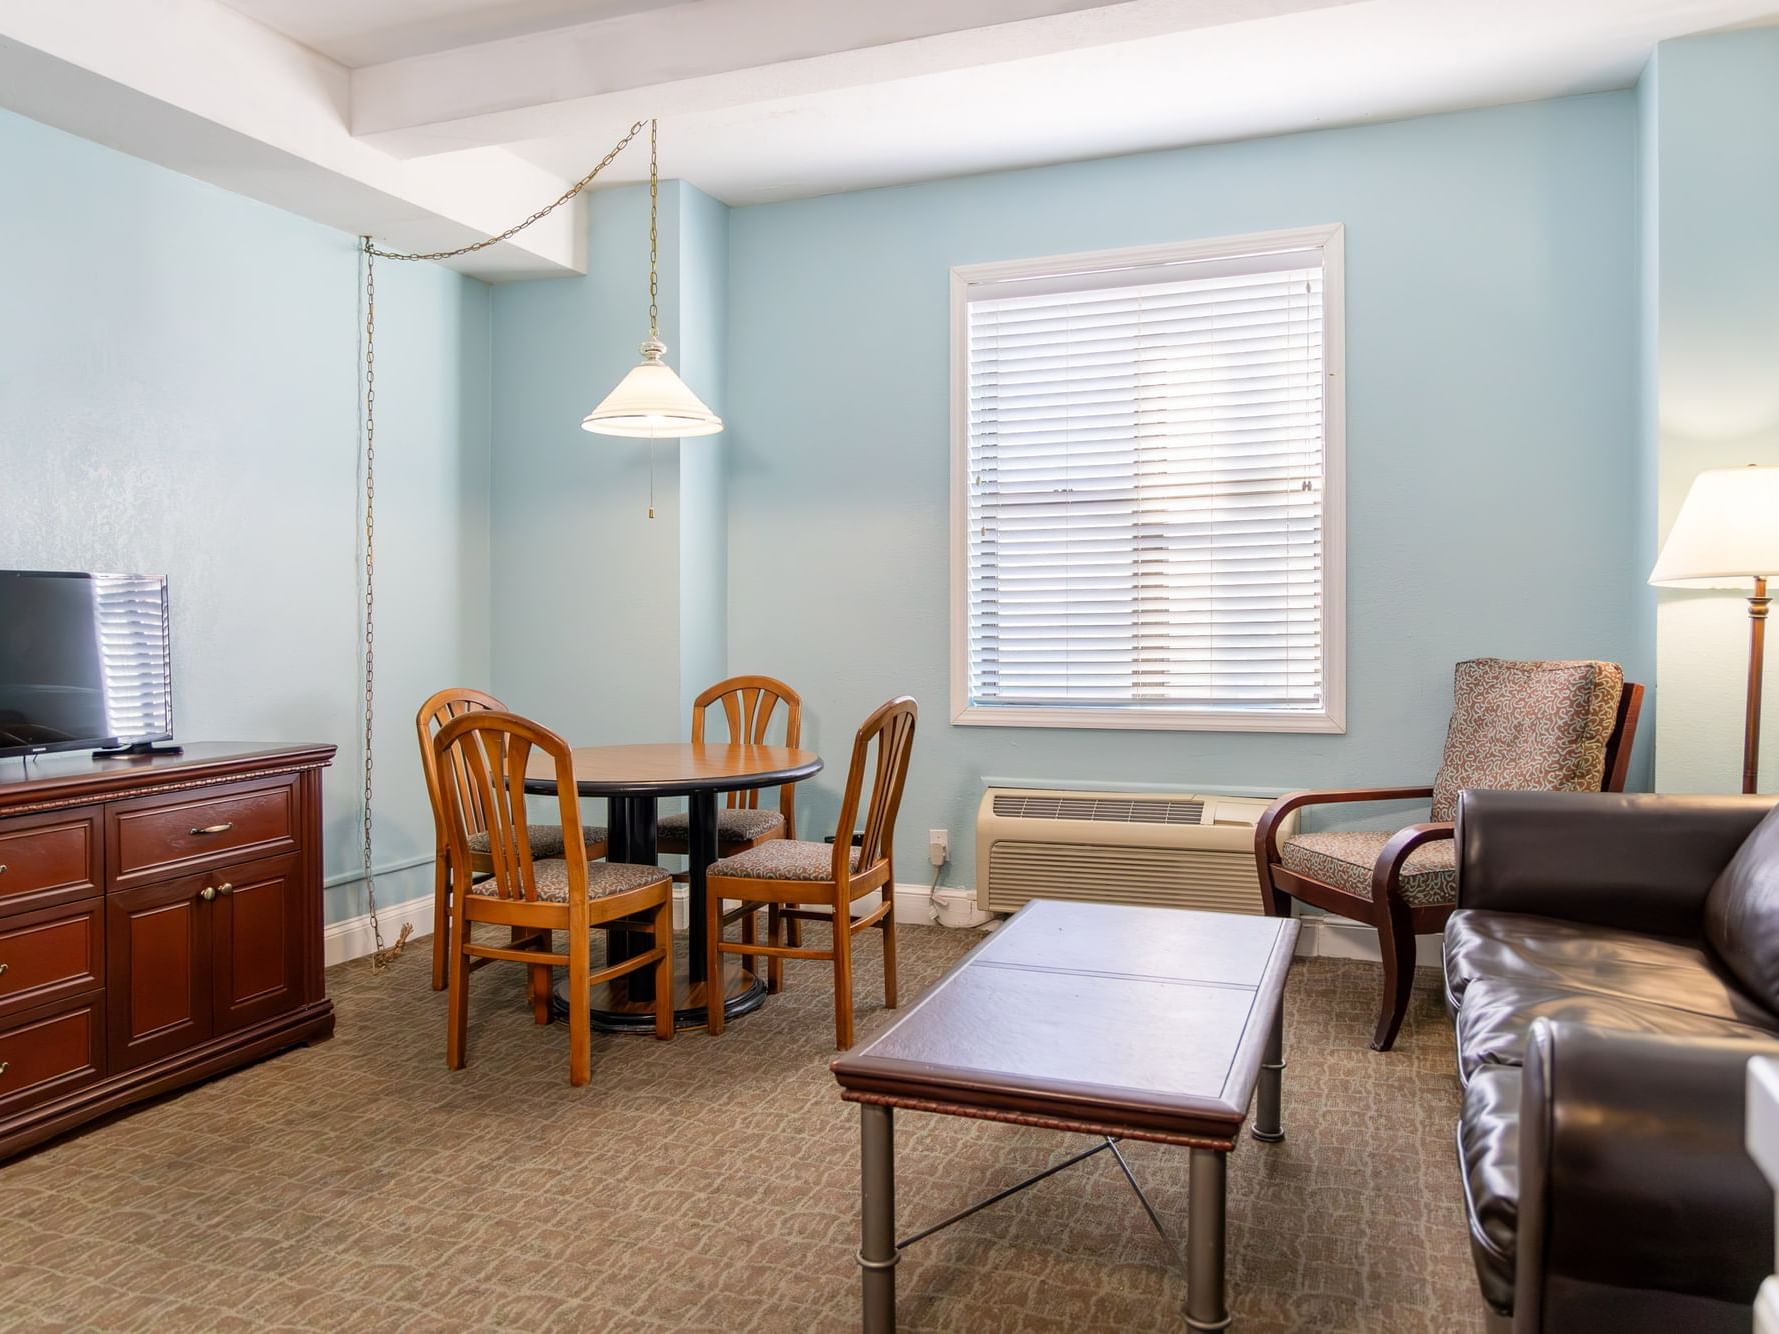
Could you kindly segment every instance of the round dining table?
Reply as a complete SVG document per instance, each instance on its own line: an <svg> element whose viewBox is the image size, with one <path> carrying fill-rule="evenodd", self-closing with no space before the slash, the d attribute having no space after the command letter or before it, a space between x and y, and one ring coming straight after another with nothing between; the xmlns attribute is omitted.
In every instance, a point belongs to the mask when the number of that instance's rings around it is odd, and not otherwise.
<svg viewBox="0 0 1779 1334"><path fill-rule="evenodd" d="M734 956L727 957L721 986L713 988L706 976L706 875L718 855L719 795L776 786L809 778L821 770L823 762L815 752L780 746L719 743L668 743L578 747L571 752L574 781L580 797L604 797L608 804L608 861L652 865L657 863L657 804L661 798L686 798L689 818L689 949L674 967L675 1028L703 1027L712 994L721 994L726 1019L751 1012L763 1005L767 987ZM594 989L591 1005L592 1026L606 1032L653 1032L654 984L651 970L641 970ZM535 753L526 774L525 791L537 795L557 795L558 785L554 760ZM649 947L646 938L615 930L607 933L607 960L615 963ZM556 1013L567 1013L567 980L554 989Z"/></svg>

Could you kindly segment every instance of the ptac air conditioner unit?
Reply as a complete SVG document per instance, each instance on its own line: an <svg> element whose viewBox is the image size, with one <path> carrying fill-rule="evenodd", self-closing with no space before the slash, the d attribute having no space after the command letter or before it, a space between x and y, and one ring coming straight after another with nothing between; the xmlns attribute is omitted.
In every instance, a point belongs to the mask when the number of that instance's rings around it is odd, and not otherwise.
<svg viewBox="0 0 1779 1334"><path fill-rule="evenodd" d="M1127 793L989 787L984 794L976 820L978 905L989 910L1008 913L1034 898L1164 906L1256 914L1263 912L1254 849L1254 826L1270 802L1263 799L1165 793ZM1281 830L1281 837L1295 831L1295 814Z"/></svg>

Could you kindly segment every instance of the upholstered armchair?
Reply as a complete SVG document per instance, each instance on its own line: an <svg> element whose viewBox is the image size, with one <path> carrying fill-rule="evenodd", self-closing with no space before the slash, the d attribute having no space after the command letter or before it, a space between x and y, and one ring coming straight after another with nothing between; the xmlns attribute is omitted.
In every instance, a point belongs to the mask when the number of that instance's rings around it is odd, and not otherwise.
<svg viewBox="0 0 1779 1334"><path fill-rule="evenodd" d="M1256 852L1263 903L1271 916L1290 915L1293 899L1373 927L1378 933L1383 972L1381 1005L1371 1045L1378 1052L1391 1049L1406 1012L1413 984L1416 936L1442 931L1456 901L1457 865L1452 838L1458 792L1467 788L1611 792L1623 789L1644 687L1624 681L1621 667L1605 662L1521 662L1481 659L1458 663L1442 764L1432 787L1410 786L1292 792L1273 802L1256 827ZM1430 819L1399 830L1328 830L1280 836L1286 816L1310 805L1431 800Z"/></svg>

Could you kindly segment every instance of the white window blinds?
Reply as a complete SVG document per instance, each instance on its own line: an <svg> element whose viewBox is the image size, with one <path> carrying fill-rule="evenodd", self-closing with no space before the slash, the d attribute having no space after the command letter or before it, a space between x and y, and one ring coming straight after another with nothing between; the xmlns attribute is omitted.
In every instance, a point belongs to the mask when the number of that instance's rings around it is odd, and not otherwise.
<svg viewBox="0 0 1779 1334"><path fill-rule="evenodd" d="M961 328L966 344L963 585L968 709L1328 715L1330 711L1326 587L1329 486L1325 263L1320 246L966 284Z"/></svg>

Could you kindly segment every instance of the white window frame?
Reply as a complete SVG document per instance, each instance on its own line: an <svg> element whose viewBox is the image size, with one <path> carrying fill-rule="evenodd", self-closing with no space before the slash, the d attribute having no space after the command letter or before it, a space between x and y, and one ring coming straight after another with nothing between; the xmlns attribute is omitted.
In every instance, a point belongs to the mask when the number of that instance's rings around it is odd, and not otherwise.
<svg viewBox="0 0 1779 1334"><path fill-rule="evenodd" d="M1346 708L1344 262L1344 228L1337 224L1184 242L954 267L950 272L951 334L951 605L950 609L951 711L953 725L1012 727L1320 733L1344 733ZM1321 711L1140 709L1132 708L972 706L969 700L968 536L969 378L968 302L972 292L1003 282L1311 249L1320 251L1323 269L1324 443L1324 557L1322 598L1325 706Z"/></svg>

